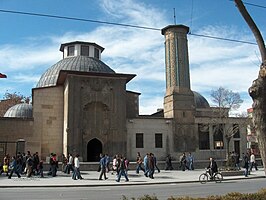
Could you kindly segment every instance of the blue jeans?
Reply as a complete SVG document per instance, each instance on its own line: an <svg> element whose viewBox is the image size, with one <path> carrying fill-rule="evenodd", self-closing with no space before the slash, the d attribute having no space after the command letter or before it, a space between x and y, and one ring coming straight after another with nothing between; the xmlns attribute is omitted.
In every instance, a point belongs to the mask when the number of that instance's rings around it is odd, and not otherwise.
<svg viewBox="0 0 266 200"><path fill-rule="evenodd" d="M117 180L117 182L121 182L120 181L122 175L125 177L126 181L130 181L129 180L126 173L124 169L121 169L119 172Z"/></svg>
<svg viewBox="0 0 266 200"><path fill-rule="evenodd" d="M146 171L142 168L141 164L137 164L136 172L138 175L139 171L140 170L141 170L145 172Z"/></svg>
<svg viewBox="0 0 266 200"><path fill-rule="evenodd" d="M74 166L74 170L72 175L72 179L76 180L77 179L82 179L79 168L75 167Z"/></svg>

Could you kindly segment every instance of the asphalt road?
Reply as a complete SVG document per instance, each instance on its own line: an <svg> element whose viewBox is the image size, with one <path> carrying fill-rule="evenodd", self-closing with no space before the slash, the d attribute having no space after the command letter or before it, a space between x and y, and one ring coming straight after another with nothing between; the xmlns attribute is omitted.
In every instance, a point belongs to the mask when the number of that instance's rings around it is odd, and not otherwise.
<svg viewBox="0 0 266 200"><path fill-rule="evenodd" d="M208 182L207 184L194 183L178 184L145 185L139 186L136 185L132 186L122 186L88 187L78 187L56 188L0 188L0 200L25 200L23 199L31 200L41 199L50 200L62 200L60 199L69 200L116 200L123 199L123 195L130 199L133 197L137 198L145 195L145 194L158 196L156 197L161 200L166 200L167 198L172 196L177 197L183 196L200 197L205 197L211 195L222 195L230 192L253 193L257 191L262 188L266 188L266 178L260 178L260 179L228 181L225 181L221 183Z"/></svg>

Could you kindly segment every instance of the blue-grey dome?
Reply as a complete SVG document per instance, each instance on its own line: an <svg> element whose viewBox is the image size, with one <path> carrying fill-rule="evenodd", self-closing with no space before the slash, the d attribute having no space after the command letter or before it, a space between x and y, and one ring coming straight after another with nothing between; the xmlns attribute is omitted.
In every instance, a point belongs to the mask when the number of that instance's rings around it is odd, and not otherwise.
<svg viewBox="0 0 266 200"><path fill-rule="evenodd" d="M32 105L30 104L24 103L20 103L22 104L18 104L11 107L7 110L4 116L4 117L8 117L23 118L31 118L33 117L32 112Z"/></svg>
<svg viewBox="0 0 266 200"><path fill-rule="evenodd" d="M193 91L194 95L194 100L196 108L209 108L210 106L208 102L202 95L197 92Z"/></svg>
<svg viewBox="0 0 266 200"><path fill-rule="evenodd" d="M109 73L116 73L112 69L100 60L96 58L85 56L75 56L71 57L67 57L61 60L48 69L41 77L38 83L37 84L36 88L46 87L51 86L55 86L59 75L60 70L78 71L81 72L88 72Z"/></svg>

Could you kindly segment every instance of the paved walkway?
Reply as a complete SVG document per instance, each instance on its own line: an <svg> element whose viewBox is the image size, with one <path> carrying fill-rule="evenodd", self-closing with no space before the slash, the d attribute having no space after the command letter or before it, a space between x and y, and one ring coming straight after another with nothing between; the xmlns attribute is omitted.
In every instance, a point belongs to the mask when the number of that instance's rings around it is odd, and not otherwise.
<svg viewBox="0 0 266 200"><path fill-rule="evenodd" d="M198 178L200 174L204 172L204 169L199 169L192 171L175 171L177 170L169 171L161 170L160 174L156 171L154 175L154 179L151 179L144 176L142 171L138 176L133 170L128 172L129 176L129 182L125 182L124 176L119 183L115 181L116 176L109 173L107 174L108 180L98 180L99 176L99 172L93 171L83 171L82 174L83 180L72 180L70 175L58 172L58 176L55 177L47 176L45 172L45 178L34 177L30 178L23 176L21 178L17 178L17 176L13 175L12 179L8 179L3 173L0 177L0 188L19 187L85 187L110 186L133 185L161 184L174 183L181 183L198 182ZM265 174L262 168L257 171L252 171L248 177L244 177L243 175L237 176L225 176L224 181L239 179L244 179L265 178Z"/></svg>

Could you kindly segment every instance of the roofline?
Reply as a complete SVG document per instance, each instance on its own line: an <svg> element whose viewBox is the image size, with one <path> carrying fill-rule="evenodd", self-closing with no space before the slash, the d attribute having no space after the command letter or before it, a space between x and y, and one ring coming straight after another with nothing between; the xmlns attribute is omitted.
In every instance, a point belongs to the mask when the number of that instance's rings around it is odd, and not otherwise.
<svg viewBox="0 0 266 200"><path fill-rule="evenodd" d="M108 73L90 72L84 72L76 71L64 70L60 70L59 75L57 80L56 85L63 85L68 74L69 75L74 75L87 76L110 77L116 77L125 78L127 83L131 80L137 75L135 74L126 74L112 73Z"/></svg>
<svg viewBox="0 0 266 200"><path fill-rule="evenodd" d="M126 90L127 93L131 93L139 95L141 95L141 93L133 91Z"/></svg>
<svg viewBox="0 0 266 200"><path fill-rule="evenodd" d="M161 30L161 34L164 35L165 35L165 33L167 29L176 28L181 28L185 29L188 34L189 32L189 27L181 24L177 25L169 25L165 27L162 29Z"/></svg>
<svg viewBox="0 0 266 200"><path fill-rule="evenodd" d="M96 47L101 50L102 53L104 50L104 48L99 45L95 43L88 42L78 41L74 41L72 42L64 43L60 45L60 49L59 49L62 53L63 51L65 46L71 45L74 44L79 44L92 45Z"/></svg>

